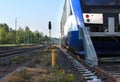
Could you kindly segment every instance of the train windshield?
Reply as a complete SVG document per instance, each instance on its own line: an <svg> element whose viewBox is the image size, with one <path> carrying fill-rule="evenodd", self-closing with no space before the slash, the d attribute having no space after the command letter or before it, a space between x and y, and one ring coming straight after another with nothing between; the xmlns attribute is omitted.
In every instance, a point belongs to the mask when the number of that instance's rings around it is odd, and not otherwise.
<svg viewBox="0 0 120 82"><path fill-rule="evenodd" d="M85 0L85 4L89 6L120 6L120 0Z"/></svg>

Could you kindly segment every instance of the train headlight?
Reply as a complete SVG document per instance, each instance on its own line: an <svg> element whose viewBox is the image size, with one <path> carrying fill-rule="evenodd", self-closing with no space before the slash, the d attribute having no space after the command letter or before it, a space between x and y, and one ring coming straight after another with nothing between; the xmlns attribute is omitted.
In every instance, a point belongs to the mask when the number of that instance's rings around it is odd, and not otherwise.
<svg viewBox="0 0 120 82"><path fill-rule="evenodd" d="M90 19L86 19L87 22L90 22Z"/></svg>

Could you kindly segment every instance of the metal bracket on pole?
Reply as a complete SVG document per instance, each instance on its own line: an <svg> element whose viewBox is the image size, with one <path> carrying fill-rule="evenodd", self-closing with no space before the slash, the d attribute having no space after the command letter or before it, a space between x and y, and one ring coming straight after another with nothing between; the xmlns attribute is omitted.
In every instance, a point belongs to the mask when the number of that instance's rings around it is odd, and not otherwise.
<svg viewBox="0 0 120 82"><path fill-rule="evenodd" d="M98 61L97 54L96 53L93 45L89 34L88 31L89 30L85 27L82 28L81 26L79 30L81 30L82 34L80 32L81 35L79 36L83 36L83 41L84 45L83 43L85 52L85 58L86 62L92 65L93 66L94 66L98 65Z"/></svg>

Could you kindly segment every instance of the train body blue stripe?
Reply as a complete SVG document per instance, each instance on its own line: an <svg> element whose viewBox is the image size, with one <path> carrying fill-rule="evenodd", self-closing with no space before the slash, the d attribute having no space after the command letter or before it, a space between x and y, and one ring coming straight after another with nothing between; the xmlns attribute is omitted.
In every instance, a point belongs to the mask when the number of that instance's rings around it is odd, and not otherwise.
<svg viewBox="0 0 120 82"><path fill-rule="evenodd" d="M116 42L108 41L104 42L106 41L93 41L93 44L98 55L99 54L106 54L107 56L108 52L110 54L114 54L112 53L116 54L119 54L120 52L120 42ZM68 36L68 44L70 48L75 50L75 51L80 53L80 55L82 51L82 54L84 49L83 44L83 40L78 38L78 33L80 32L76 31L69 31Z"/></svg>
<svg viewBox="0 0 120 82"><path fill-rule="evenodd" d="M77 51L83 50L83 40L78 38L78 31L70 31L68 34L69 38L68 36L68 40L69 42L68 43L71 48L76 50ZM73 36L74 36L74 37L73 38Z"/></svg>

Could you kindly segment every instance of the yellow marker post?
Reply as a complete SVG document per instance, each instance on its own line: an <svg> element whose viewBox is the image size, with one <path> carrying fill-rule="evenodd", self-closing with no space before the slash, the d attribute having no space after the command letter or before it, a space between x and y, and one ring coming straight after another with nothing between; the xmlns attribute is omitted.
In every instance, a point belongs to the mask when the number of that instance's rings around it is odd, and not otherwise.
<svg viewBox="0 0 120 82"><path fill-rule="evenodd" d="M54 50L52 50L52 67L55 67L56 63L56 51Z"/></svg>

